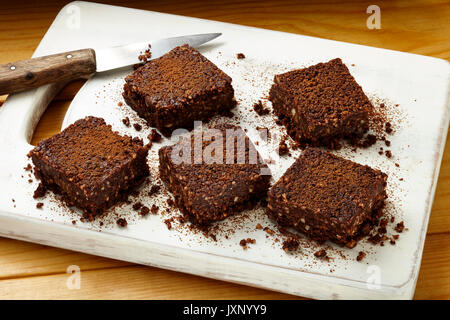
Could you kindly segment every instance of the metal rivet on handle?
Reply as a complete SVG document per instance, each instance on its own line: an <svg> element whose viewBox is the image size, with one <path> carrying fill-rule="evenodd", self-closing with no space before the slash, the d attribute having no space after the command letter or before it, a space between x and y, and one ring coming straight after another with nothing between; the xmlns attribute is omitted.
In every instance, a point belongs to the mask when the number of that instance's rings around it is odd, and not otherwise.
<svg viewBox="0 0 450 320"><path fill-rule="evenodd" d="M13 64L10 68L10 70L15 70L16 68Z"/></svg>
<svg viewBox="0 0 450 320"><path fill-rule="evenodd" d="M73 56L70 54L69 54L65 57L68 59L72 58Z"/></svg>

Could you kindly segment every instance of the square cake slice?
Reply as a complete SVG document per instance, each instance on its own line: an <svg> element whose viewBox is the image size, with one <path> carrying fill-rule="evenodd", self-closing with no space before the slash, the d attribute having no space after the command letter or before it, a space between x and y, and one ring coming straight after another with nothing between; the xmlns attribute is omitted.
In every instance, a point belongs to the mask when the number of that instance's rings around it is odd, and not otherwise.
<svg viewBox="0 0 450 320"><path fill-rule="evenodd" d="M370 115L374 112L373 106L361 88L355 80L341 59L337 58L325 63L320 63L307 68L295 70L282 74L276 75L270 91L269 98L273 105L273 110L276 115L286 127L292 138L301 144L305 144L313 146L324 146L336 149L339 145L338 140L344 138L352 140L359 139L368 131Z"/></svg>
<svg viewBox="0 0 450 320"><path fill-rule="evenodd" d="M159 150L160 176L174 196L176 205L194 224L207 225L215 221L221 220L233 214L244 210L253 208L259 200L266 197L270 179L270 170L262 161L259 154L252 143L241 128L228 125L221 125L202 131L195 130L189 138L182 140L175 145L164 147Z"/></svg>
<svg viewBox="0 0 450 320"><path fill-rule="evenodd" d="M87 217L102 213L112 205L123 198L130 189L141 184L149 174L146 158L148 150L140 139L120 135L112 130L111 126L106 124L103 119L94 117L87 117L77 121L59 133L50 138L40 142L30 153L33 162L35 166L35 176L41 180L43 185L57 193L61 193L68 204L82 209Z"/></svg>
<svg viewBox="0 0 450 320"><path fill-rule="evenodd" d="M186 44L176 48L158 59L152 60L140 67L131 74L125 78L123 97L128 105L137 112L139 116L145 119L149 125L155 127L166 136L171 134L176 128L192 129L194 120L207 121L214 115L223 114L227 115L235 105L234 90L231 84L232 79L199 52Z"/></svg>
<svg viewBox="0 0 450 320"><path fill-rule="evenodd" d="M330 240L351 248L355 246L360 237L368 234L372 226L382 214L382 209L387 196L385 191L387 175L380 171L342 158L315 148L307 147L293 164L268 192L268 203L267 212L269 216L283 226L294 228L308 235L313 239L321 242Z"/></svg>

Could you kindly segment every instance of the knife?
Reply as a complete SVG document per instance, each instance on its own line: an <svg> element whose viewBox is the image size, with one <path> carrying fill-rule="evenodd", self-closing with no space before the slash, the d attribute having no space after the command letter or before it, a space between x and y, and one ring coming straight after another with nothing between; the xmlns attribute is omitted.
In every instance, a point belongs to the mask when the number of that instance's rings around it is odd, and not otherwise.
<svg viewBox="0 0 450 320"><path fill-rule="evenodd" d="M46 84L91 77L97 72L102 72L136 64L141 62L138 57L142 53L147 49L149 41L93 50L92 48L71 51L14 62L0 65L0 95L14 93L41 86ZM174 48L181 45L187 44L193 47L197 47L221 35L221 33L207 33L162 39L150 42L151 46L151 60L160 57Z"/></svg>

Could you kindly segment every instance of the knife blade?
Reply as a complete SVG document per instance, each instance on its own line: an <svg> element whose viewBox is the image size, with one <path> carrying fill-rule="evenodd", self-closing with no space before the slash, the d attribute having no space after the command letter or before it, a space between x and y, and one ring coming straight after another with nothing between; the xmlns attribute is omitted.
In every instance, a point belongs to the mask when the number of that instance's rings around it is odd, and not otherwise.
<svg viewBox="0 0 450 320"><path fill-rule="evenodd" d="M140 63L138 56L147 49L150 43L152 56L150 60L161 56L178 46L185 44L195 47L214 39L221 35L221 33L208 33L169 38L152 41L141 42L107 48L93 49L82 49L29 59L0 65L0 95L14 93L52 83L74 80L80 78L88 78L96 73L132 65Z"/></svg>
<svg viewBox="0 0 450 320"><path fill-rule="evenodd" d="M95 50L96 56L96 71L101 72L136 64L141 62L138 58L140 52L142 52L148 48L148 44L151 44L151 60L160 57L174 48L181 45L187 44L193 47L197 47L220 36L222 33L210 33L206 34L198 34L162 39L151 42L143 42Z"/></svg>

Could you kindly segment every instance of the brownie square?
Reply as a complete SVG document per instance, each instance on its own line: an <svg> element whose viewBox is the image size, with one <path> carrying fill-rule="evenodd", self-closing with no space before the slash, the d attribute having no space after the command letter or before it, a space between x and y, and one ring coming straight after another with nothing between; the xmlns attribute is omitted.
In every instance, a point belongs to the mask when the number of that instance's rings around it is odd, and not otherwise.
<svg viewBox="0 0 450 320"><path fill-rule="evenodd" d="M267 212L269 216L283 226L292 227L308 235L313 239L321 242L328 240L353 248L360 237L369 233L372 225L382 214L382 209L387 196L385 191L387 175L380 171L342 158L315 148L307 147L293 164L268 192L268 203Z"/></svg>
<svg viewBox="0 0 450 320"><path fill-rule="evenodd" d="M94 117L87 117L77 121L61 132L48 139L42 141L30 152L31 158L35 166L35 176L41 180L43 185L57 193L61 193L69 204L81 209L90 217L103 212L112 205L125 197L130 189L142 183L145 178L149 175L149 171L146 160L148 150L140 139L120 135L112 130L110 125L107 125L103 119Z"/></svg>
<svg viewBox="0 0 450 320"><path fill-rule="evenodd" d="M148 62L126 77L125 82L123 96L127 104L133 109L152 126L156 127L164 135L169 135L177 128L191 129L195 120L206 121L215 115L220 114L228 115L236 103L234 97L234 90L231 84L232 79L199 52L187 44L176 48L159 58Z"/></svg>
<svg viewBox="0 0 450 320"><path fill-rule="evenodd" d="M269 96L274 112L285 126L292 138L301 144L305 144L313 146L325 146L333 148L339 147L338 140L344 138L355 140L360 139L369 128L369 117L374 110L372 105L341 59L337 58L325 63L320 63L307 68L295 70L282 74L276 75Z"/></svg>
<svg viewBox="0 0 450 320"><path fill-rule="evenodd" d="M240 211L253 208L259 200L266 197L270 178L269 168L264 164L254 146L241 128L228 125L212 127L208 130L195 133L175 145L164 147L159 150L160 176L174 196L176 205L192 222L203 225L220 220ZM200 140L196 146L196 133ZM208 155L216 156L211 160Z"/></svg>

